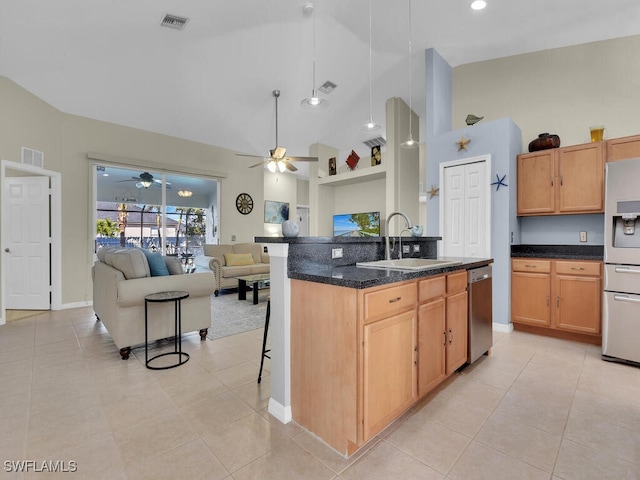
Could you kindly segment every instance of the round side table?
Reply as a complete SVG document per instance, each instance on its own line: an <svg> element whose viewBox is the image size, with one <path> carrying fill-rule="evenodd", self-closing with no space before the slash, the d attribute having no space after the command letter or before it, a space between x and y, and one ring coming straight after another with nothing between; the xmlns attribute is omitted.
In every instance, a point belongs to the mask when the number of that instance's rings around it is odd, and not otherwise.
<svg viewBox="0 0 640 480"><path fill-rule="evenodd" d="M186 363L190 358L189 354L181 351L181 301L189 297L189 293L184 291L167 291L150 294L145 297L145 364L147 368L154 370L163 370L173 368ZM162 303L164 302L174 302L174 327L175 331L174 348L174 352L167 352L148 358L148 303ZM150 362L157 358L170 355L174 355L178 356L178 362L174 364L166 366L158 367L151 366Z"/></svg>

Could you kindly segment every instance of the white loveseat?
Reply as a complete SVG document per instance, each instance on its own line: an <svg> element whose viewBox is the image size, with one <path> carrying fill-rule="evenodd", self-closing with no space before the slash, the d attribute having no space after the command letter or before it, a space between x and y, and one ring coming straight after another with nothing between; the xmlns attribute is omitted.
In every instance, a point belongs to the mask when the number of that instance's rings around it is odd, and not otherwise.
<svg viewBox="0 0 640 480"><path fill-rule="evenodd" d="M182 268L179 260L174 257L162 257L170 274L163 276L151 276L151 270L144 252L139 249L125 249L101 248L98 252L98 259L92 268L93 286L93 306L96 316L105 326L125 360L129 357L131 346L144 343L144 334L145 296L152 293L179 290L189 292L189 297L182 301L181 334L197 330L204 341L211 323L211 296L217 288L213 272L182 274ZM148 340L151 341L174 336L174 302L149 304Z"/></svg>
<svg viewBox="0 0 640 480"><path fill-rule="evenodd" d="M237 243L239 244L220 245L208 244L204 245L204 255L194 257L195 272L213 272L219 289L238 287L237 277L249 275L270 273L270 261L268 253L264 251L263 245L258 243ZM219 293L216 288L216 295Z"/></svg>

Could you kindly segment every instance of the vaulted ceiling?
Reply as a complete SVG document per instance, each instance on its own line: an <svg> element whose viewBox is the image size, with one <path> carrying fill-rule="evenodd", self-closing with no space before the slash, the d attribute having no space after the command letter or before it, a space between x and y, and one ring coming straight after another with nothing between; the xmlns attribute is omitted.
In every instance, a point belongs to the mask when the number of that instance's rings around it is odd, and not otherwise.
<svg viewBox="0 0 640 480"><path fill-rule="evenodd" d="M369 116L369 0L316 0L313 14L303 13L308 0L0 0L0 73L65 112L211 144L246 153L264 155L275 146L275 112L272 91L279 88L279 142L293 155L308 155L308 145L318 142L331 145L346 153L352 149L368 156L368 148L361 142L372 136L360 128ZM424 49L434 47L452 66L545 49L640 34L640 2L636 0L487 0L487 8L479 12L469 9L470 0L412 0L411 38L409 34L409 0L372 0L372 119L384 126L384 103L390 97L402 97L424 119ZM338 87L323 97L331 103L327 109L312 113L301 108L300 101L328 79ZM159 26L166 12L190 19L182 31ZM412 43L412 99L409 95L409 39ZM316 62L315 83L313 76L313 58Z"/></svg>

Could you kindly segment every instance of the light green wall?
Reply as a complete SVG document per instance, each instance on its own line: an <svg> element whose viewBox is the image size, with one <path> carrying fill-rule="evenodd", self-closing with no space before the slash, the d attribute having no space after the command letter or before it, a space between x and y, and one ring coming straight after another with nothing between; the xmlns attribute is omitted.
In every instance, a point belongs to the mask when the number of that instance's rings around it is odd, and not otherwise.
<svg viewBox="0 0 640 480"><path fill-rule="evenodd" d="M528 143L543 132L559 134L563 146L590 142L589 125L605 124L605 139L640 134L638 115L640 104L640 63L638 55L640 51L640 35L623 38L514 56L460 66L453 69L453 130L464 128L467 113L485 117L484 122L509 116L521 129L523 136L523 151L527 151Z"/></svg>
<svg viewBox="0 0 640 480"><path fill-rule="evenodd" d="M0 159L20 163L20 147L25 146L44 152L44 167L62 175L62 305L92 301L92 286L90 268L93 262L92 187L91 163L87 158L87 152L93 152L133 159L142 167L147 162L167 168L210 175L222 174L221 195L220 233L222 242L228 242L234 233L237 242L247 242L263 234L263 211L257 207L250 215L241 215L234 207L236 195L242 192L250 192L257 206L264 205L263 169L249 169L252 160L239 158L230 150L63 113L49 105L5 77L0 78Z"/></svg>

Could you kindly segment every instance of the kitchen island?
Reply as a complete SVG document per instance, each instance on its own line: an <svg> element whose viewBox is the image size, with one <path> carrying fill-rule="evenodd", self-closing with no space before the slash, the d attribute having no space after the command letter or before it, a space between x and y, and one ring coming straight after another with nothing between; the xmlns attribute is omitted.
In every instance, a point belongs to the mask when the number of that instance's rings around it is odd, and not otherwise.
<svg viewBox="0 0 640 480"><path fill-rule="evenodd" d="M295 240L256 238L257 242L267 243L272 261L272 320L272 396L269 406L270 413L284 421L292 419L346 456L350 455L466 362L467 354L467 269L487 265L492 259L455 259L460 263L418 271L405 271L356 267L355 263L380 259L380 239L345 243L343 239ZM421 254L434 258L436 238L404 239L420 246ZM341 259L331 259L336 248L343 248ZM283 385L284 389L284 404L277 398ZM287 275L276 283L274 273Z"/></svg>

